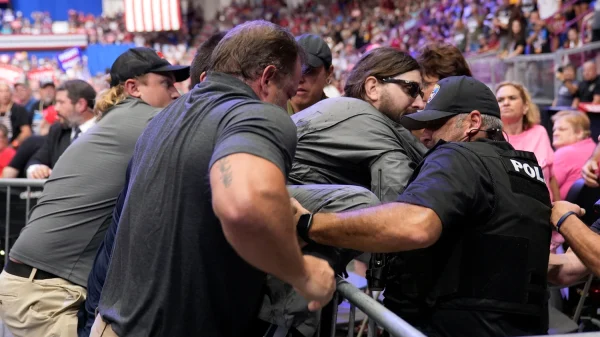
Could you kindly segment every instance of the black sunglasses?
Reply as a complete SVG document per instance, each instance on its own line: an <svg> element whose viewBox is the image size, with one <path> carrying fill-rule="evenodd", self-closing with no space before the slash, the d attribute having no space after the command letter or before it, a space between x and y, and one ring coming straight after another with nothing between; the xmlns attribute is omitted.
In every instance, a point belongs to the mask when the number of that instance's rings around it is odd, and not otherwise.
<svg viewBox="0 0 600 337"><path fill-rule="evenodd" d="M393 78L386 78L382 79L379 80L384 83L391 83L396 84L400 86L406 90L407 94L413 98L417 98L417 95L421 96L422 100L424 97L424 93L421 88L421 84L417 82L412 81Z"/></svg>

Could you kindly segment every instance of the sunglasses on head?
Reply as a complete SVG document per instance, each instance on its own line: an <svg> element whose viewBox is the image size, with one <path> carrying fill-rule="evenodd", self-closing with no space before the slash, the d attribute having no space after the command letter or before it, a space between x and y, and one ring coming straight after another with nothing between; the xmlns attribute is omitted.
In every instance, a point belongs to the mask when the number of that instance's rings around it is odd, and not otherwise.
<svg viewBox="0 0 600 337"><path fill-rule="evenodd" d="M384 83L391 83L396 84L402 87L407 93L407 94L413 98L415 98L419 95L423 100L424 96L424 93L421 88L421 84L417 82L412 81L393 78L385 78L380 80Z"/></svg>

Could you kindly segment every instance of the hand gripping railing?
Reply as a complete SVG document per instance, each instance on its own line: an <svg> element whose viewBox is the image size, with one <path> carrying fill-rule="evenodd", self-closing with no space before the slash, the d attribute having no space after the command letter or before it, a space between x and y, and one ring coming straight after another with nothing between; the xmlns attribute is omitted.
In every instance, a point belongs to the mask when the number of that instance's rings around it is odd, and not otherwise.
<svg viewBox="0 0 600 337"><path fill-rule="evenodd" d="M355 316L354 311L355 307L361 310L369 318L370 322L376 323L384 328L391 336L398 337L425 337L425 335L403 320L374 299L345 280L338 276L337 281L337 292L351 304L350 316L348 332L349 337L354 337L354 324ZM368 332L370 336L375 336L375 324L372 324ZM334 300L337 300L337 295ZM334 318L333 322L337 321Z"/></svg>
<svg viewBox="0 0 600 337"><path fill-rule="evenodd" d="M9 254L10 242L10 217L11 195L11 187L26 187L26 193L25 223L27 223L29 216L31 192L31 188L42 188L46 180L34 179L0 179L0 187L6 187L6 203L5 226L5 239L4 260L5 264L7 263Z"/></svg>

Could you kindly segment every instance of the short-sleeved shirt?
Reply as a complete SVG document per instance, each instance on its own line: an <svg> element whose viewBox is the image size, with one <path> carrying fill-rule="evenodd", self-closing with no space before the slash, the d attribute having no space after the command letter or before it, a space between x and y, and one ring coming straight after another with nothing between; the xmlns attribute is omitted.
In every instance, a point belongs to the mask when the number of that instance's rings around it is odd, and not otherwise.
<svg viewBox="0 0 600 337"><path fill-rule="evenodd" d="M290 169L296 146L296 128L285 110L277 106L261 102L249 86L233 76L211 72L204 81L163 111L151 122L138 141L132 161L130 181L124 207L122 212L111 262L99 305L99 312L119 336L246 336L250 324L258 315L265 275L242 259L227 241L220 223L213 211L209 175L211 166L218 160L232 154L245 153L264 158L278 167L286 176Z"/></svg>
<svg viewBox="0 0 600 337"><path fill-rule="evenodd" d="M494 197L485 187L492 185L492 179L483 163L474 153L467 151L458 151L454 148L442 145L435 148L428 154L422 163L418 176L409 184L404 192L398 197L397 201L429 208L435 212L442 222L443 230L454 229L466 219L479 216L486 218L483 214L491 214L494 203Z"/></svg>
<svg viewBox="0 0 600 337"><path fill-rule="evenodd" d="M118 196L123 187L126 169L138 137L149 121L159 110L138 99L127 98L107 112L94 127L83 134L66 149L53 168L52 173L44 186L43 195L31 212L29 222L21 233L10 253L11 257L28 265L53 274L78 285L85 287L98 248L104 237L106 229L105 219L111 215Z"/></svg>
<svg viewBox="0 0 600 337"><path fill-rule="evenodd" d="M23 106L17 104L13 104L9 113L9 118L5 119L0 115L0 119L5 126L9 129L9 137L12 142L17 139L21 132L21 127L26 125L30 125L29 121L29 117L27 112Z"/></svg>
<svg viewBox="0 0 600 337"><path fill-rule="evenodd" d="M591 81L583 81L579 83L578 89L574 96L578 98L581 103L589 103L593 101L594 95L600 95L600 77L598 77Z"/></svg>
<svg viewBox="0 0 600 337"><path fill-rule="evenodd" d="M474 152L462 150L458 147L449 144L438 146L428 153L421 164L418 175L411 180L404 193L399 196L398 202L420 206L433 210L441 220L443 237L438 242L445 242L442 246L430 247L438 258L451 244L450 238L456 242L464 235L466 226L470 226L479 219L484 222L497 210L498 198L495 185L499 181L493 178L484 160ZM472 335L478 335L475 331L482 329L479 335L497 334L516 333L521 329L513 322L520 322L524 319L516 315L480 310L441 310L430 315L416 315L423 312L410 301L402 297L397 297L392 284L388 283L386 294L386 304L391 310L402 313L403 317L410 322L425 320L424 334L433 336L468 335L465 331L471 330ZM504 151L514 149L507 143L479 139ZM436 260L433 273L437 272L442 264L452 262ZM454 321L461 323L457 325L446 323ZM388 298L387 291L392 294Z"/></svg>

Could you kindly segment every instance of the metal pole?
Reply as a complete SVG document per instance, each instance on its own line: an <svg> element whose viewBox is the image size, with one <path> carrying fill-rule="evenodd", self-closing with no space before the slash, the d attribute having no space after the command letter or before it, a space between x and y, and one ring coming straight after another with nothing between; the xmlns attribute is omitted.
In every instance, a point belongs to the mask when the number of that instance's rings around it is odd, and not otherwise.
<svg viewBox="0 0 600 337"><path fill-rule="evenodd" d="M6 197L6 201L5 234L5 262L4 260L5 266L8 262L9 253L9 249L10 225L10 192L11 187L7 186Z"/></svg>
<svg viewBox="0 0 600 337"><path fill-rule="evenodd" d="M370 319L368 322L368 324L367 337L375 337L376 335L377 324L374 319Z"/></svg>
<svg viewBox="0 0 600 337"><path fill-rule="evenodd" d="M338 277L337 282L337 290L350 302L355 305L369 317L369 320L374 320L393 336L398 337L403 337L407 336L414 337L425 337L425 335L389 310L381 304L343 279Z"/></svg>
<svg viewBox="0 0 600 337"><path fill-rule="evenodd" d="M589 292L590 287L593 280L594 276L592 273L588 278L587 282L585 283L584 288L578 303L575 313L573 317L573 321L578 324L579 319L582 311L585 300Z"/></svg>
<svg viewBox="0 0 600 337"><path fill-rule="evenodd" d="M354 337L355 319L356 307L352 304L350 304L349 318L348 327L348 337Z"/></svg>
<svg viewBox="0 0 600 337"><path fill-rule="evenodd" d="M29 224L28 223L29 217L30 204L31 188L29 185L27 188L26 202L25 219L25 225Z"/></svg>
<svg viewBox="0 0 600 337"><path fill-rule="evenodd" d="M339 292L336 291L331 302L333 306L332 309L332 318L330 328L330 337L334 337L336 336L337 316L339 301L340 296Z"/></svg>

